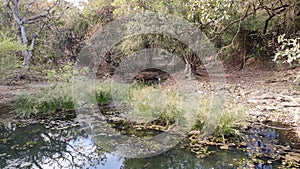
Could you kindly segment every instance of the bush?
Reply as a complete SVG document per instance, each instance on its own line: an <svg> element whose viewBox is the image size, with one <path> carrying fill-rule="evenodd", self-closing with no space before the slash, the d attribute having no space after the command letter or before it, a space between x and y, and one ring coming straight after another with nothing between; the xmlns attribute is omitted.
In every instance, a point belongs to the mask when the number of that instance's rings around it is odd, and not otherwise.
<svg viewBox="0 0 300 169"><path fill-rule="evenodd" d="M279 61L281 62L290 64L295 63L300 64L300 39L299 37L295 38L286 38L284 33L284 35L279 36L278 38L279 48L278 46L277 51L275 54L274 61ZM300 77L300 73L299 71L298 75L294 81L295 83Z"/></svg>
<svg viewBox="0 0 300 169"><path fill-rule="evenodd" d="M42 72L47 74L47 79L49 82L53 82L57 81L62 82L68 82L72 80L74 74L78 74L79 73L78 71L74 69L74 64L72 63L68 63L57 69L59 70L53 69L45 70ZM79 72L81 73L85 73L85 74L89 72L88 68L84 68ZM88 72L85 72L86 71Z"/></svg>
<svg viewBox="0 0 300 169"><path fill-rule="evenodd" d="M17 57L15 53L16 52L21 51L26 49L27 48L23 45L17 42L14 37L10 37L5 34L1 33L3 34L0 33L0 73L1 71L0 79L2 79L6 77L11 74L16 74L20 69L18 71L18 68L21 68L21 63Z"/></svg>

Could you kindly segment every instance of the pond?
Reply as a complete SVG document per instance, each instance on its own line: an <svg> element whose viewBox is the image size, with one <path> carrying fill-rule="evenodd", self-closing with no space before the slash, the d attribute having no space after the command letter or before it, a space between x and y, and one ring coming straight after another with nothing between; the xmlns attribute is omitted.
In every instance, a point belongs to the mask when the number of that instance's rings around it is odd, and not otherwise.
<svg viewBox="0 0 300 169"><path fill-rule="evenodd" d="M279 139L281 144L289 144L282 140L279 130L261 127L256 127L248 131L248 139L250 140L244 149L231 148L230 150L222 150L216 146L210 146L209 150L215 152L203 158L199 158L181 143L167 151L161 154L145 158L125 158L120 156L115 152L108 152L99 144L99 140L95 141L95 137L89 132L82 128L78 122L73 117L62 120L53 120L49 121L45 120L29 121L12 121L6 113L0 113L1 124L0 131L0 168L71 168L126 169L134 169L147 168L151 169L180 168L226 168L251 167L249 161L254 153L262 153L271 156L275 154L273 144L277 144ZM275 162L269 163L270 159L266 159L262 157L260 162L255 163L252 167L264 169L278 168L281 163Z"/></svg>

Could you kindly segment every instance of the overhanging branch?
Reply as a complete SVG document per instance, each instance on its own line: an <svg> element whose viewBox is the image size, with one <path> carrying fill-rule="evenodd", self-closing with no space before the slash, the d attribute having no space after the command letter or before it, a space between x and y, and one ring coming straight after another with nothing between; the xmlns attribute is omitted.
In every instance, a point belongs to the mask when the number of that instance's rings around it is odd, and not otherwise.
<svg viewBox="0 0 300 169"><path fill-rule="evenodd" d="M25 24L28 23L33 22L41 18L43 18L47 17L48 14L46 13L42 14L40 14L29 18L25 18L21 21Z"/></svg>

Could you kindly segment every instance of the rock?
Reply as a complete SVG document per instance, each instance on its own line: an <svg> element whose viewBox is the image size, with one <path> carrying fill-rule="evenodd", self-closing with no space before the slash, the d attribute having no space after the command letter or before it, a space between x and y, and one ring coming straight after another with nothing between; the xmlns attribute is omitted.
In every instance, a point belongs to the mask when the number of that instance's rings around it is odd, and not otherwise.
<svg viewBox="0 0 300 169"><path fill-rule="evenodd" d="M297 127L295 130L295 132L299 139L300 137L300 127Z"/></svg>
<svg viewBox="0 0 300 169"><path fill-rule="evenodd" d="M287 102L286 101L283 105L283 107L300 107L300 104L293 103Z"/></svg>
<svg viewBox="0 0 300 169"><path fill-rule="evenodd" d="M242 142L241 141L240 146L245 147L247 146L247 143L246 142Z"/></svg>
<svg viewBox="0 0 300 169"><path fill-rule="evenodd" d="M278 109L278 107L271 106L267 106L257 105L256 108L261 111L274 111Z"/></svg>
<svg viewBox="0 0 300 169"><path fill-rule="evenodd" d="M33 163L27 162L23 163L20 165L20 168L30 167L32 164Z"/></svg>
<svg viewBox="0 0 300 169"><path fill-rule="evenodd" d="M259 111L256 111L248 113L253 116L260 116L264 114L263 112Z"/></svg>
<svg viewBox="0 0 300 169"><path fill-rule="evenodd" d="M198 130L193 130L189 132L189 135L200 135L200 131Z"/></svg>
<svg viewBox="0 0 300 169"><path fill-rule="evenodd" d="M289 146L285 146L281 147L282 150L286 152L290 152L291 151L291 147L288 145Z"/></svg>
<svg viewBox="0 0 300 169"><path fill-rule="evenodd" d="M279 94L284 95L289 95L290 93L288 89L285 89Z"/></svg>
<svg viewBox="0 0 300 169"><path fill-rule="evenodd" d="M291 161L293 161L300 162L300 154L292 152L289 152L286 156L286 160Z"/></svg>
<svg viewBox="0 0 300 169"><path fill-rule="evenodd" d="M229 146L227 145L223 145L219 147L221 148L220 149L224 150L228 150L229 148Z"/></svg>
<svg viewBox="0 0 300 169"><path fill-rule="evenodd" d="M206 141L205 144L208 145L216 145L217 143L216 142Z"/></svg>
<svg viewBox="0 0 300 169"><path fill-rule="evenodd" d="M251 168L255 168L255 165L253 164L248 164L248 167Z"/></svg>
<svg viewBox="0 0 300 169"><path fill-rule="evenodd" d="M262 99L276 99L275 96L264 95L263 97L262 95Z"/></svg>

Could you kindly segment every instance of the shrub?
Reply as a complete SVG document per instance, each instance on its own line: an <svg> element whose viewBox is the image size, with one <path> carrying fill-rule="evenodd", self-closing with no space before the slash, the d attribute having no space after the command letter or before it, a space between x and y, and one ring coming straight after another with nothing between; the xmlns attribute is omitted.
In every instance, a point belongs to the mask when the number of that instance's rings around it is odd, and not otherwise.
<svg viewBox="0 0 300 169"><path fill-rule="evenodd" d="M79 71L75 69L74 70L74 65L73 63L69 63L65 65L64 65L56 70L57 69L54 69L44 70L43 73L47 74L47 79L49 82L53 82L57 81L62 82L67 82L72 81L73 75L79 74L87 74L89 72L89 68L88 67L84 67L80 70Z"/></svg>
<svg viewBox="0 0 300 169"><path fill-rule="evenodd" d="M15 53L16 52L26 49L26 47L17 42L14 37L10 37L5 34L0 34L0 73L1 71L0 79L2 79L8 76L8 75L15 74L19 72L21 67L21 63L17 57Z"/></svg>
<svg viewBox="0 0 300 169"><path fill-rule="evenodd" d="M281 61L284 63L290 63L288 64L296 63L300 64L300 37L294 38L286 38L284 33L284 35L279 36L278 38L279 48L278 46L277 51L275 54L274 61ZM300 73L299 71L297 78L293 81L296 82L300 77Z"/></svg>

